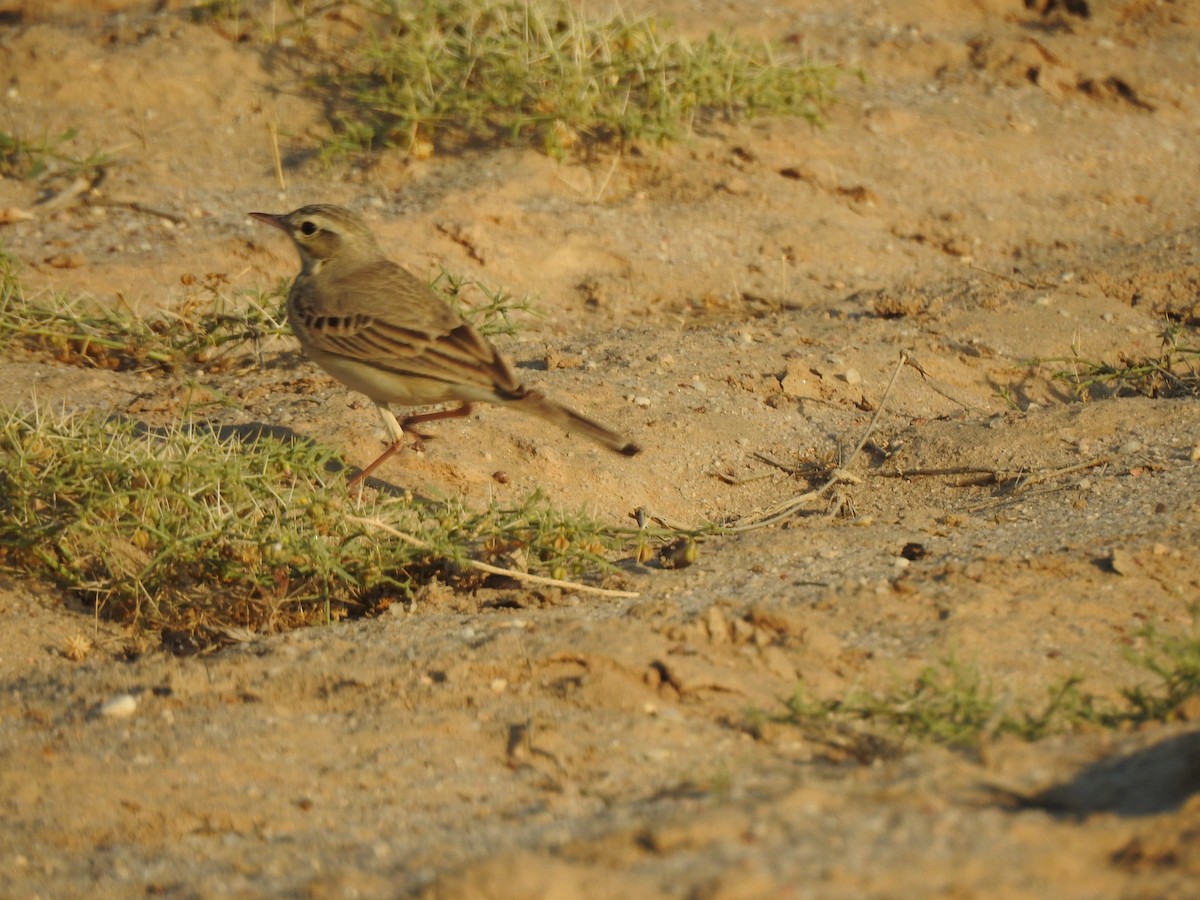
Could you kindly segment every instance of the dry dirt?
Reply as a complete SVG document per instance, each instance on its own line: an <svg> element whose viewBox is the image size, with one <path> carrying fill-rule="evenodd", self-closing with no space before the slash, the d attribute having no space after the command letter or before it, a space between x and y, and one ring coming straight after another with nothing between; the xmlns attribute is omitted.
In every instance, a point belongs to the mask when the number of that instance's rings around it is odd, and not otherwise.
<svg viewBox="0 0 1200 900"><path fill-rule="evenodd" d="M389 251L419 273L442 266L536 298L544 314L504 347L537 385L638 438L647 451L633 461L603 454L537 422L494 409L438 426L439 439L388 464L386 481L479 504L543 489L558 503L622 523L636 506L682 524L732 519L766 509L811 486L786 468L847 456L867 426L903 349L922 367L901 370L869 446L839 489L841 516L816 502L777 527L705 541L695 566L674 571L629 565L610 584L640 592L635 601L523 589L464 596L434 589L378 618L260 638L207 656L123 655L128 635L40 584L0 575L0 894L11 897L104 895L239 896L619 897L1188 896L1200 879L1200 736L1190 723L988 744L976 754L909 741L865 756L853 737L764 722L802 682L811 697L887 689L952 656L973 665L1017 701L1040 704L1050 686L1075 672L1101 698L1153 678L1130 660L1146 626L1187 635L1200 589L1200 411L1194 399L1109 398L1082 404L1039 358L1153 356L1168 320L1195 346L1200 286L1200 7L1189 1L895 0L856 3L624 0L625 10L666 16L685 35L716 29L796 43L849 70L823 130L785 119L708 125L682 145L588 165L517 151L326 169L304 158L323 132L322 115L280 45L263 41L251 22L291 21L288 3L244 3L242 20L194 24L181 3L0 0L1 131L35 136L79 128L74 148L110 150L118 160L88 202L48 211L33 181L0 180L0 209L33 214L0 227L0 243L24 264L24 284L148 308L177 306L197 291L180 278L220 272L233 290L273 287L297 267L291 246L245 214L333 201L365 211ZM200 377L234 404L213 409L220 422L282 424L366 463L381 447L375 411L279 343L256 373ZM181 379L74 368L13 352L0 362L4 399L171 415L185 393ZM137 704L131 716L99 716L100 705L127 693ZM67 640L82 633L97 643L80 663L63 655ZM279 130L287 187L276 182L270 128ZM334 11L309 22L318 35L346 27ZM990 483L977 472L1033 475Z"/></svg>

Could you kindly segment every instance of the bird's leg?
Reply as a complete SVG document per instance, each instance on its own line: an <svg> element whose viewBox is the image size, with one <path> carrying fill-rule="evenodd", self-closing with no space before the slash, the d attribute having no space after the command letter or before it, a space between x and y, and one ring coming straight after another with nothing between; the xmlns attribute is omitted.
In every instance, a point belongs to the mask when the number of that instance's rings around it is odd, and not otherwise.
<svg viewBox="0 0 1200 900"><path fill-rule="evenodd" d="M386 404L376 403L376 405L384 424L392 439L391 443L383 453L349 481L347 485L351 487L362 482L383 463L403 447L405 440L404 429Z"/></svg>
<svg viewBox="0 0 1200 900"><path fill-rule="evenodd" d="M465 403L456 408L408 416L402 422L398 421L394 414L386 404L376 403L386 429L392 437L392 442L383 453L349 481L351 487L362 482L381 465L404 446L406 428L416 439L424 439L428 437L410 429L412 425L430 421L468 416L472 410L472 404Z"/></svg>
<svg viewBox="0 0 1200 900"><path fill-rule="evenodd" d="M413 425L431 421L469 416L472 411L472 404L464 403L458 407L451 409L408 416L401 423L404 429L411 429Z"/></svg>

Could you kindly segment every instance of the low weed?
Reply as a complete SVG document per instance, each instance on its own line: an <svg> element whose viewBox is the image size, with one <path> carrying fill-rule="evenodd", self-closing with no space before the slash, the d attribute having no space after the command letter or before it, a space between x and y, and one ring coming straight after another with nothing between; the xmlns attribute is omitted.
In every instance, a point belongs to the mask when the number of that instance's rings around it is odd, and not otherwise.
<svg viewBox="0 0 1200 900"><path fill-rule="evenodd" d="M660 22L618 13L604 20L587 20L566 0L423 0L403 8L377 3L358 4L380 14L357 46L338 46L315 83L331 110L335 129L325 156L393 147L414 155L476 144L532 144L555 156L608 143L673 141L691 131L696 120L717 116L740 118L767 115L799 116L816 123L834 85L834 70L806 62L762 43L712 35L697 43L667 36Z"/></svg>
<svg viewBox="0 0 1200 900"><path fill-rule="evenodd" d="M1200 345L1185 344L1182 339L1184 328L1174 324L1163 330L1159 354L1152 357L1137 357L1121 353L1115 363L1085 359L1076 345L1072 345L1072 356L1041 360L1042 364L1065 366L1054 371L1053 378L1070 385L1077 398L1084 401L1108 397L1137 396L1157 398L1200 397Z"/></svg>
<svg viewBox="0 0 1200 900"><path fill-rule="evenodd" d="M114 158L107 152L95 151L84 154L69 152L67 148L78 137L78 130L72 128L57 135L29 138L6 132L0 131L0 177L24 180L36 180L51 174L73 177L81 176L92 177L102 169L113 164Z"/></svg>
<svg viewBox="0 0 1200 900"><path fill-rule="evenodd" d="M373 492L346 492L344 471L330 450L300 439L277 437L263 429L218 428L181 422L162 430L93 413L74 414L39 408L0 410L0 567L49 580L93 604L100 613L140 629L208 634L230 627L272 632L341 616L365 614L408 596L416 585L438 578L464 585L481 584L484 577L459 565L468 557L562 578L600 574L625 538L581 514L556 510L538 493L511 507L492 505L481 512L467 510L457 500L425 501ZM393 540L365 523L379 523L414 540Z"/></svg>
<svg viewBox="0 0 1200 900"><path fill-rule="evenodd" d="M842 699L820 700L807 697L801 685L786 705L787 711L773 721L805 727L853 721L865 724L870 732L882 728L884 736L910 737L966 749L977 748L993 736L1010 735L1030 741L1091 726L1116 729L1136 727L1149 722L1171 722L1180 716L1183 704L1200 693L1200 632L1184 637L1166 637L1149 628L1142 633L1151 648L1133 658L1155 678L1153 684L1123 688L1119 701L1104 701L1083 689L1084 680L1076 675L1050 686L1044 703L1031 706L1000 690L975 667L949 658L939 666L925 668L911 685L902 685L882 694L855 690Z"/></svg>

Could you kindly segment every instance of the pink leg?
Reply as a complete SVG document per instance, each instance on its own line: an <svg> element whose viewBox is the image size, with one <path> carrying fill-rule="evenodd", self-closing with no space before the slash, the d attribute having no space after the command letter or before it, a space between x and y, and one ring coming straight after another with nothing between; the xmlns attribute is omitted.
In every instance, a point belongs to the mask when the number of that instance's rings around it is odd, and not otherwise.
<svg viewBox="0 0 1200 900"><path fill-rule="evenodd" d="M465 417L471 414L473 404L465 403L456 408L434 412L414 415L406 417L401 423L402 427L406 430L417 424L451 418Z"/></svg>
<svg viewBox="0 0 1200 900"><path fill-rule="evenodd" d="M455 418L469 415L472 408L469 403L453 409L415 415L405 418L402 423L398 422L386 404L376 403L386 428L392 436L393 442L383 453L359 473L349 480L348 487L352 487L362 482L381 465L405 445L404 430L415 424L449 418ZM425 437L413 431L414 437L421 438Z"/></svg>
<svg viewBox="0 0 1200 900"><path fill-rule="evenodd" d="M368 477L383 463L403 447L405 441L399 440L390 445L382 454L359 473L350 479L348 483L348 487L352 487L363 481Z"/></svg>

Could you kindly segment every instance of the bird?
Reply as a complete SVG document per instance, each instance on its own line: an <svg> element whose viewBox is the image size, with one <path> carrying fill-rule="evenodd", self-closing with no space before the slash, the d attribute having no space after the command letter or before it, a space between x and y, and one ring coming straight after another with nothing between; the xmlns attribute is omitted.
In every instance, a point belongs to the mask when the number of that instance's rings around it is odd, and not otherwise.
<svg viewBox="0 0 1200 900"><path fill-rule="evenodd" d="M366 395L376 406L392 441L382 454L349 481L351 486L364 480L405 444L405 431L424 422L470 415L474 403L488 402L539 417L625 456L635 456L642 448L621 435L522 384L511 365L491 343L426 284L386 256L364 218L345 207L315 203L284 214L253 212L248 215L287 233L299 253L301 268L290 288L286 303L289 323L306 356L347 387ZM390 406L419 407L456 402L458 407L396 418Z"/></svg>

